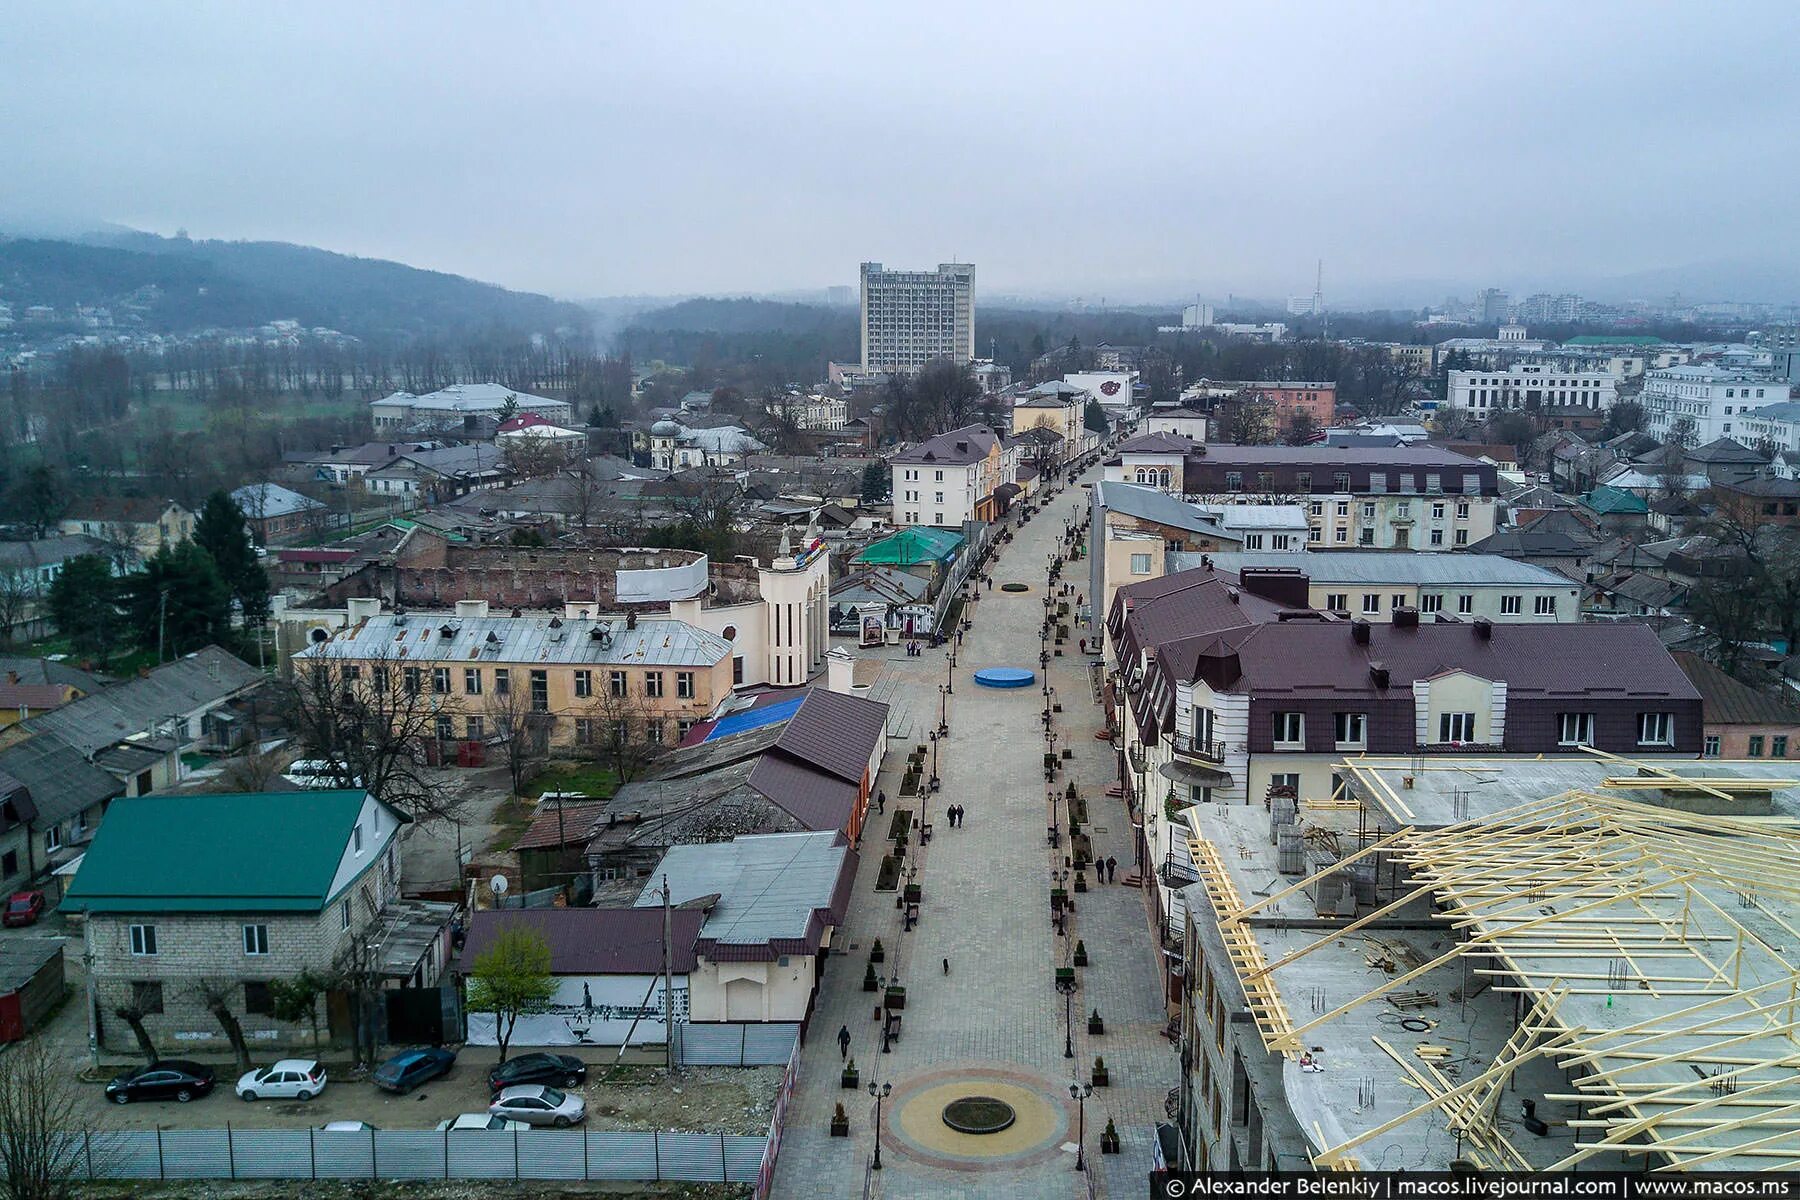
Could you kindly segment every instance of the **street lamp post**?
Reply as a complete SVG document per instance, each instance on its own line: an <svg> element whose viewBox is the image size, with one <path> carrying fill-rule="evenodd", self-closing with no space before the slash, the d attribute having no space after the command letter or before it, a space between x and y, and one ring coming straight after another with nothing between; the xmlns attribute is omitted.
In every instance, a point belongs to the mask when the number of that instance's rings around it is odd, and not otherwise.
<svg viewBox="0 0 1800 1200"><path fill-rule="evenodd" d="M940 694L940 721L938 732L940 736L948 736L949 732L947 721L947 697L949 693L947 686L940 686L938 690Z"/></svg>
<svg viewBox="0 0 1800 1200"><path fill-rule="evenodd" d="M1075 1166L1076 1171L1085 1171L1085 1100L1091 1096L1094 1085L1072 1082L1069 1088L1070 1096L1078 1101L1078 1151Z"/></svg>
<svg viewBox="0 0 1800 1200"><path fill-rule="evenodd" d="M953 674L956 663L954 647L946 652L947 668L946 684L944 686L946 694L953 694Z"/></svg>
<svg viewBox="0 0 1800 1200"><path fill-rule="evenodd" d="M1076 981L1071 977L1057 980L1056 987L1065 995L1065 1058L1074 1058L1072 1042L1072 997L1076 989Z"/></svg>
<svg viewBox="0 0 1800 1200"><path fill-rule="evenodd" d="M938 772L938 749L939 735L938 731L932 731L929 737L932 751L932 768L928 788L933 792L937 791L941 785Z"/></svg>
<svg viewBox="0 0 1800 1200"><path fill-rule="evenodd" d="M868 1085L869 1094L876 1100L875 1148L871 1170L882 1170L881 1151L882 1108L884 1100L892 1093L892 1083L884 1083L878 1086L872 1079Z"/></svg>

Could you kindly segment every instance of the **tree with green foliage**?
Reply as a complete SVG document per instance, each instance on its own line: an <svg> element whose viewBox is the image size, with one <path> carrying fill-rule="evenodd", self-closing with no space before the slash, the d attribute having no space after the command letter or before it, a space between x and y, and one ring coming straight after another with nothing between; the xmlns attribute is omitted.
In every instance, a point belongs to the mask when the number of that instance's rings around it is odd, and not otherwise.
<svg viewBox="0 0 1800 1200"><path fill-rule="evenodd" d="M209 554L240 610L246 632L259 630L266 620L269 609L269 579L257 557L244 512L230 494L221 489L208 496L196 521L193 540Z"/></svg>
<svg viewBox="0 0 1800 1200"><path fill-rule="evenodd" d="M143 571L124 580L125 605L138 646L158 648L159 661L189 653L210 644L228 643L231 638L231 592L209 553L191 540L163 547L146 563Z"/></svg>
<svg viewBox="0 0 1800 1200"><path fill-rule="evenodd" d="M544 1010L554 993L555 984L551 974L551 952L543 936L525 928L507 928L499 934L492 946L474 959L467 992L470 1011L492 1013L500 1062L505 1062L518 1017Z"/></svg>
<svg viewBox="0 0 1800 1200"><path fill-rule="evenodd" d="M1087 402L1084 409L1084 426L1087 430L1104 435L1109 431L1110 425L1103 406L1095 399L1090 398Z"/></svg>
<svg viewBox="0 0 1800 1200"><path fill-rule="evenodd" d="M26 470L10 490L6 505L32 529L34 538L43 538L67 505L67 492L60 474L47 464L38 463Z"/></svg>
<svg viewBox="0 0 1800 1200"><path fill-rule="evenodd" d="M872 505L884 502L891 497L892 481L892 467L884 460L877 459L871 461L864 469L862 477L860 498L862 503Z"/></svg>
<svg viewBox="0 0 1800 1200"><path fill-rule="evenodd" d="M1619 399L1607 411L1606 422L1602 431L1603 438L1611 438L1621 434L1642 430L1645 418L1645 411L1640 401L1628 399Z"/></svg>
<svg viewBox="0 0 1800 1200"><path fill-rule="evenodd" d="M327 991L327 980L309 970L304 970L290 978L278 978L267 981L271 1005L271 1015L286 1024L310 1023L313 1048L317 1050L321 1043L318 1019L318 1000Z"/></svg>
<svg viewBox="0 0 1800 1200"><path fill-rule="evenodd" d="M120 585L107 558L97 554L87 554L67 560L51 584L46 599L49 614L62 635L68 638L72 648L78 655L103 657L116 645L123 623L118 606Z"/></svg>

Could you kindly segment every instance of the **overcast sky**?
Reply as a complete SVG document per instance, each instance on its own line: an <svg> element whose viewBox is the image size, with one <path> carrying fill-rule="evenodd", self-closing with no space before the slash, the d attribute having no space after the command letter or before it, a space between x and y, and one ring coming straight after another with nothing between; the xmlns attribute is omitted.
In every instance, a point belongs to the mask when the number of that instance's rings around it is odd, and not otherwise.
<svg viewBox="0 0 1800 1200"><path fill-rule="evenodd" d="M925 267L953 258L976 262L979 291L1129 299L1311 292L1315 259L1324 258L1327 299L1388 292L1574 286L1686 263L1796 261L1800 74L1789 60L1800 23L1793 1L1456 4L1035 4L567 3L55 3L9 3L0 22L0 219L103 219L159 232L302 242L569 296L755 292L854 283L859 260Z"/></svg>

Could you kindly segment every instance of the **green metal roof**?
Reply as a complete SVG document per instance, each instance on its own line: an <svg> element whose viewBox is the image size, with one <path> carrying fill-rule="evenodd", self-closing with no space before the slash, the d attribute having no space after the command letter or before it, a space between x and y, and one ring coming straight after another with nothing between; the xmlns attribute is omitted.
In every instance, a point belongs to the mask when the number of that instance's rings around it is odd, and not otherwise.
<svg viewBox="0 0 1800 1200"><path fill-rule="evenodd" d="M857 563L888 565L913 565L918 563L948 561L965 541L962 535L945 530L929 527L915 526L900 531L865 548L853 561Z"/></svg>
<svg viewBox="0 0 1800 1200"><path fill-rule="evenodd" d="M1600 484L1578 499L1581 504L1599 514L1626 513L1648 513L1648 501L1634 493Z"/></svg>
<svg viewBox="0 0 1800 1200"><path fill-rule="evenodd" d="M142 912L321 911L367 793L360 789L228 794L150 795L114 800L74 878L64 905L93 912Z"/></svg>

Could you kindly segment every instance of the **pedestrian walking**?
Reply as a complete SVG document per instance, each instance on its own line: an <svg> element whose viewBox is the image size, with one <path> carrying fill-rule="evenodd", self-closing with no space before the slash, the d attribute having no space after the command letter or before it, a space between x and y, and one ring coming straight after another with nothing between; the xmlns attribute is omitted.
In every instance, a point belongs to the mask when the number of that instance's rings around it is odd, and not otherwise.
<svg viewBox="0 0 1800 1200"><path fill-rule="evenodd" d="M1106 863L1108 872L1108 882L1116 882L1116 875L1117 861L1116 857L1109 855Z"/></svg>
<svg viewBox="0 0 1800 1200"><path fill-rule="evenodd" d="M846 1024L841 1028L837 1038L838 1043L840 1047L842 1058L847 1061L848 1049L851 1042L851 1035Z"/></svg>
<svg viewBox="0 0 1800 1200"><path fill-rule="evenodd" d="M878 791L877 804L878 814L884 814L885 810L885 790Z"/></svg>
<svg viewBox="0 0 1800 1200"><path fill-rule="evenodd" d="M944 975L947 976L950 972L950 965L946 956L942 961Z"/></svg>

